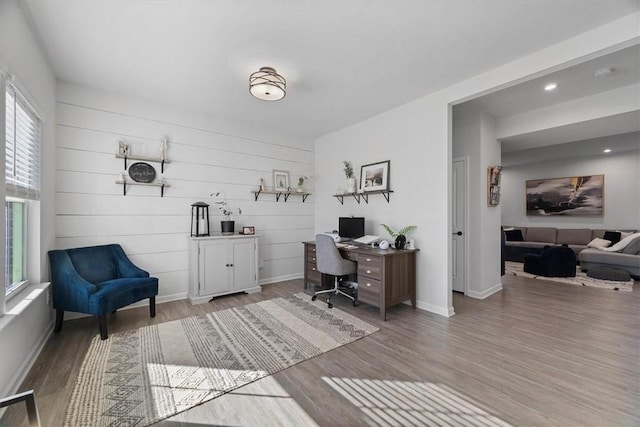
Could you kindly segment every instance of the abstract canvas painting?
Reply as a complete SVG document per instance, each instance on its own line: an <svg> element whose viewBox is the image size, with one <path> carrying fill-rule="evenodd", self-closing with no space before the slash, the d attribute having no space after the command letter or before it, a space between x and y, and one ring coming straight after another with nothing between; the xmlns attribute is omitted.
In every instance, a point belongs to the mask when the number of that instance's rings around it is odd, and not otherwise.
<svg viewBox="0 0 640 427"><path fill-rule="evenodd" d="M526 181L526 215L544 216L555 215L580 216L604 216L604 175L590 175L585 176L532 180Z"/></svg>

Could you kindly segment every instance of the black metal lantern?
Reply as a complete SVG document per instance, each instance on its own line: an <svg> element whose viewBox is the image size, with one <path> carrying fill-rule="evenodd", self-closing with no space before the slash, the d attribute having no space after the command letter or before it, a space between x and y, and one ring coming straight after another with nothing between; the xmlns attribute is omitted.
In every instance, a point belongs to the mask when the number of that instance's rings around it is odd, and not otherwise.
<svg viewBox="0 0 640 427"><path fill-rule="evenodd" d="M197 202L191 205L191 237L210 236L209 221L209 205L203 202Z"/></svg>

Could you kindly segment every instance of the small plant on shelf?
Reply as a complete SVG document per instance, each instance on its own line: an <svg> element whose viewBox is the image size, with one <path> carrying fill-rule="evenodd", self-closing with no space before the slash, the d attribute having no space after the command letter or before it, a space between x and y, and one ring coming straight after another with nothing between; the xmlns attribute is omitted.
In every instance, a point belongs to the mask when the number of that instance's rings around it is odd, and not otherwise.
<svg viewBox="0 0 640 427"><path fill-rule="evenodd" d="M301 176L298 180L298 187L302 187L303 186L305 181L309 179L307 176Z"/></svg>
<svg viewBox="0 0 640 427"><path fill-rule="evenodd" d="M231 209L229 205L226 197L226 193L223 191L221 192L210 193L212 194L210 196L220 199L214 202L217 206L221 213L225 216L227 221L229 221L232 214L234 214L233 210ZM238 215L243 214L239 207L237 210Z"/></svg>

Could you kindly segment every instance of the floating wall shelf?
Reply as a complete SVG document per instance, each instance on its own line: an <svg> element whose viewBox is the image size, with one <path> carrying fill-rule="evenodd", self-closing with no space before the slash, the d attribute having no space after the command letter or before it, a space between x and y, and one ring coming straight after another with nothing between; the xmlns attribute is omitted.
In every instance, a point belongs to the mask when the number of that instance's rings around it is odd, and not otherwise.
<svg viewBox="0 0 640 427"><path fill-rule="evenodd" d="M127 186L130 185L139 186L143 186L160 187L161 189L161 197L163 197L165 188L170 186L169 184L151 183L143 183L127 181L116 181L116 184L123 185L123 195L125 195L126 197L127 191Z"/></svg>
<svg viewBox="0 0 640 427"><path fill-rule="evenodd" d="M311 193L307 192L287 191L281 191L259 190L256 191L251 191L254 195L255 201L258 201L260 194L272 194L276 196L276 201L279 201L281 196L284 196L284 202L288 201L289 196L294 195L301 196L303 204Z"/></svg>
<svg viewBox="0 0 640 427"><path fill-rule="evenodd" d="M335 194L332 196L336 198L342 204L344 204L344 197L352 196L357 202L359 205L361 199L365 201L368 205L369 195L376 194L382 194L388 203L390 202L390 193L394 192L391 190L377 190L371 191L361 193L355 192L339 194Z"/></svg>

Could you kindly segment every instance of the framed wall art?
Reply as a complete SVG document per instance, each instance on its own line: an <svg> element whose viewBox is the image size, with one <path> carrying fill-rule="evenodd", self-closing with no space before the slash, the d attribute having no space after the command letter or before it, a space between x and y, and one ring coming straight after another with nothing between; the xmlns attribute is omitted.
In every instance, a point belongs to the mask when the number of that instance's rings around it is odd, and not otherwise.
<svg viewBox="0 0 640 427"><path fill-rule="evenodd" d="M288 191L290 186L289 183L289 171L273 170L273 185L274 191Z"/></svg>
<svg viewBox="0 0 640 427"><path fill-rule="evenodd" d="M564 215L569 216L604 216L604 175L586 175L580 176L531 180L526 181L526 214L536 216Z"/></svg>
<svg viewBox="0 0 640 427"><path fill-rule="evenodd" d="M389 181L390 161L384 161L361 166L360 183L360 189L366 192L370 191L389 190Z"/></svg>

